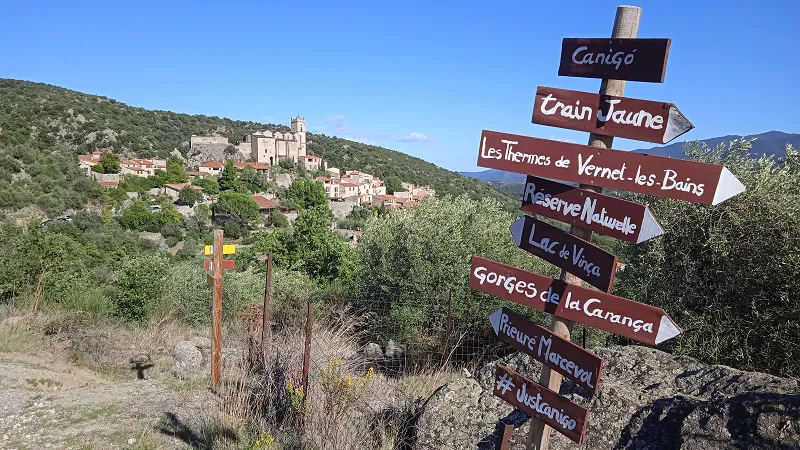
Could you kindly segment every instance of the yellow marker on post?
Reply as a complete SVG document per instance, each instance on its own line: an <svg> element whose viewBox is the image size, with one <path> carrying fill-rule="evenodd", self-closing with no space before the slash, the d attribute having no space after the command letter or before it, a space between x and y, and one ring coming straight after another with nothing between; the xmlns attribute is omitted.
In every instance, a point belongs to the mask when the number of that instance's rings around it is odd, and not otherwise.
<svg viewBox="0 0 800 450"><path fill-rule="evenodd" d="M231 254L235 254L236 252L236 248L235 244L225 244L227 245L223 245L223 254L226 255ZM205 248L204 254L207 255L212 255L213 253L213 246L209 245L206 245Z"/></svg>

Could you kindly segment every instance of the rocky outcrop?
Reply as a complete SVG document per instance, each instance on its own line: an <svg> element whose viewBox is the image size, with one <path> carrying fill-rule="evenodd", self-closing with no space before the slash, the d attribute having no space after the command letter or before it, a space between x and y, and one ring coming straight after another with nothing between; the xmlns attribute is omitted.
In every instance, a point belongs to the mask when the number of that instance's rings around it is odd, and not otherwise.
<svg viewBox="0 0 800 450"><path fill-rule="evenodd" d="M709 366L687 357L674 356L654 349L635 346L593 350L606 361L598 393L594 398L570 381L562 384L561 394L590 409L587 437L583 446L579 446L558 433L553 433L550 448L556 450L580 448L591 449L754 449L785 450L800 448L800 391L797 380L784 379L761 373L741 371L723 366ZM502 429L502 423L515 423L511 449L523 449L528 428L527 417L492 395L494 364L487 364L472 378L465 378L440 388L428 401L419 415L415 448L423 450L494 448L497 431ZM517 354L503 360L504 364L534 380L538 380L541 364L521 355Z"/></svg>
<svg viewBox="0 0 800 450"><path fill-rule="evenodd" d="M174 375L180 379L193 379L201 376L204 368L204 360L203 355L198 347L190 341L181 341L172 348L170 353L174 361Z"/></svg>

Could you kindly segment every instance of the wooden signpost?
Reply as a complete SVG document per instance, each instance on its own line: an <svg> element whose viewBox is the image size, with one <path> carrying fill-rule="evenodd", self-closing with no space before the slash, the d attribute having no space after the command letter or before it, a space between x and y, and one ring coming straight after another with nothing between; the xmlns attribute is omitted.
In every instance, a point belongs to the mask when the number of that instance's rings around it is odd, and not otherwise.
<svg viewBox="0 0 800 450"><path fill-rule="evenodd" d="M523 193L521 210L564 222L628 242L639 243L661 235L664 231L647 206L606 195L588 189L584 189L533 176L528 176Z"/></svg>
<svg viewBox="0 0 800 450"><path fill-rule="evenodd" d="M484 130L481 138L478 165L483 167L580 183L592 186L603 187L682 200L710 205L715 205L744 191L744 186L728 169L721 165L600 148L590 146Z"/></svg>
<svg viewBox="0 0 800 450"><path fill-rule="evenodd" d="M212 286L212 385L215 387L219 386L221 379L221 358L222 336L222 270L230 270L235 268L235 260L226 260L222 258L226 254L235 254L235 245L229 244L223 246L223 230L215 230L213 247L206 244L204 254L212 256L212 260L204 260L204 269L211 272L207 279L208 284ZM219 271L214 269L219 267Z"/></svg>
<svg viewBox="0 0 800 450"><path fill-rule="evenodd" d="M562 50L558 75L563 76L650 82L662 83L664 80L671 39L597 38L564 38L562 42Z"/></svg>
<svg viewBox="0 0 800 450"><path fill-rule="evenodd" d="M518 247L547 261L572 274L603 291L610 292L617 266L617 256L545 222L525 215L510 226L511 233Z"/></svg>
<svg viewBox="0 0 800 450"><path fill-rule="evenodd" d="M557 394L564 374L579 383L587 381L589 370L595 376L593 385L581 385L596 392L603 361L587 352L579 353L569 344L573 321L655 346L682 333L673 319L663 309L580 286L581 278L607 292L611 286L616 258L590 244L593 230L635 244L663 234L663 230L646 206L600 194L603 187L705 204L714 206L746 190L743 185L728 169L721 165L612 150L613 136L617 136L664 144L694 128L673 104L624 98L625 80L663 83L671 41L667 39L636 39L642 8L631 6L619 6L611 38L590 39L564 38L558 75L602 79L599 94L538 87L532 119L533 123L590 132L589 146L484 130L479 145L478 166L529 175L520 209L572 224L568 233L532 218L522 218L510 227L518 246L563 268L558 280L473 255L470 284L473 289L551 314L549 334L504 307L489 316L495 332L502 341L542 361L542 351L535 345L551 341L544 363L538 384L498 364L493 393L532 416L527 442L527 450L547 450L552 427L579 444L584 441L588 411ZM581 184L576 188L545 178ZM558 255L559 246L566 254Z"/></svg>
<svg viewBox="0 0 800 450"><path fill-rule="evenodd" d="M580 385L589 392L596 395L604 361L596 355L585 350L579 346L555 335L548 330L535 324L522 316L507 308L500 308L489 316L490 323L499 339L510 346L527 354Z"/></svg>
<svg viewBox="0 0 800 450"><path fill-rule="evenodd" d="M674 104L614 96L603 96L591 93L544 87L537 87L532 123L633 139L661 144L669 142L694 128L693 124L682 114Z"/></svg>
<svg viewBox="0 0 800 450"><path fill-rule="evenodd" d="M556 429L573 441L579 444L583 444L588 418L588 410L583 407L572 402L559 394L540 385L526 378L501 364L497 364L494 388L494 394L529 415L540 420Z"/></svg>
<svg viewBox="0 0 800 450"><path fill-rule="evenodd" d="M565 282L477 256L473 256L470 278L470 288L550 314L556 317L577 322L651 345L659 344L680 334L681 330L675 322L663 309Z"/></svg>

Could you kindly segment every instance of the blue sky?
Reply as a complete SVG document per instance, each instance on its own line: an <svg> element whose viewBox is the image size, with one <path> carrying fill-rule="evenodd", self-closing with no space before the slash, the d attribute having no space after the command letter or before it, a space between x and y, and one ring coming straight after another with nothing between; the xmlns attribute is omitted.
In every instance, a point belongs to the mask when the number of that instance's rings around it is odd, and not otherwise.
<svg viewBox="0 0 800 450"><path fill-rule="evenodd" d="M288 124L290 116L304 115L311 131L377 144L417 156L452 170L474 170L480 133L485 129L585 143L587 134L529 124L536 85L597 92L599 80L556 76L562 37L608 37L618 1L486 2L313 2L249 2L161 1L113 2L4 0L0 13L0 77L48 83L92 94L103 95L139 107ZM729 134L753 134L771 130L800 132L794 109L800 102L796 22L799 10L794 2L746 1L710 2L677 0L632 3L644 8L638 37L670 37L672 42L665 84L628 82L626 96L676 103L697 128L684 137L698 139ZM617 138L616 149L647 148L651 145Z"/></svg>

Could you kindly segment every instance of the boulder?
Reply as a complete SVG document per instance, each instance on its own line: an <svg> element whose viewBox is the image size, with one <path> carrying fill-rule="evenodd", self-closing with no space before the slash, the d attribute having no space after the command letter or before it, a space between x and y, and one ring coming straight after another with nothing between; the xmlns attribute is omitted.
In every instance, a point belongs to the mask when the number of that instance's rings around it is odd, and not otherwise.
<svg viewBox="0 0 800 450"><path fill-rule="evenodd" d="M171 349L170 353L174 361L174 368L173 372L176 377L180 379L191 379L203 376L204 362L202 353L192 341L181 341Z"/></svg>
<svg viewBox="0 0 800 450"><path fill-rule="evenodd" d="M375 343L369 343L364 346L363 351L365 358L372 360L380 359L383 358L383 352L379 344Z"/></svg>
<svg viewBox="0 0 800 450"><path fill-rule="evenodd" d="M396 343L390 339L386 345L386 349L385 354L387 358L400 358L404 352L405 348L404 346Z"/></svg>
<svg viewBox="0 0 800 450"><path fill-rule="evenodd" d="M800 448L800 391L797 380L780 378L761 373L740 371L729 367L706 365L688 357L674 356L654 349L634 346L593 349L605 362L598 393L594 398L569 380L562 383L561 394L590 410L586 439L583 446L578 446L561 434L553 432L550 449L691 449L708 450L741 448L756 449L779 449ZM481 367L474 380L464 379L440 388L427 402L419 414L415 448L420 450L494 448L494 442L504 423L514 423L516 428L511 441L511 449L524 449L528 426L525 416L493 396L494 363ZM514 354L501 362L537 382L541 365L524 355Z"/></svg>

